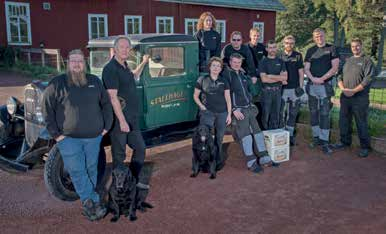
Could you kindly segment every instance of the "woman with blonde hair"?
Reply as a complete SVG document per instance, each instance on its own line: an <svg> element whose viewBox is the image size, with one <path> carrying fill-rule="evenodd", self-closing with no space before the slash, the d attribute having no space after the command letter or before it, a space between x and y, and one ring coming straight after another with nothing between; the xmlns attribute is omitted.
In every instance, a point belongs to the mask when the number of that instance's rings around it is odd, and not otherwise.
<svg viewBox="0 0 386 234"><path fill-rule="evenodd" d="M207 72L207 66L210 58L214 56L219 57L221 52L221 37L219 33L215 31L216 27L216 20L212 13L208 12L205 12L200 15L197 25L197 33L194 35L199 42L199 52L200 72Z"/></svg>

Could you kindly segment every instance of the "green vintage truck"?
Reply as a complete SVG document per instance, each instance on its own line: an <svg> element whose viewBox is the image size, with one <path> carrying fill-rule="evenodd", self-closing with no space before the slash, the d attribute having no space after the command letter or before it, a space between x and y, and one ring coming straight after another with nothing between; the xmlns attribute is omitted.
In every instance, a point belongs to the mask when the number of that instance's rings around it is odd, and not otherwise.
<svg viewBox="0 0 386 234"><path fill-rule="evenodd" d="M198 109L193 100L193 91L196 80L199 75L198 66L198 41L192 36L180 34L140 34L127 36L132 43L132 51L128 60L128 64L133 70L140 62L142 55L149 54L151 58L137 83L137 93L142 102L140 106L140 124L147 147L175 141L187 137L197 123L197 115ZM24 96L24 103L11 96L6 105L0 107L0 164L24 171L31 170L35 165L44 162L44 178L47 189L56 197L62 200L72 201L78 199L68 174L64 169L62 159L53 139L47 133L42 115L41 108L42 95L47 83L41 82L33 82L25 87ZM104 66L113 57L113 42L117 36L90 40L87 46L89 50L89 60L90 72L100 77ZM105 165L105 151L101 150L99 165L99 182L103 176ZM101 147L109 145L109 140L106 136Z"/></svg>

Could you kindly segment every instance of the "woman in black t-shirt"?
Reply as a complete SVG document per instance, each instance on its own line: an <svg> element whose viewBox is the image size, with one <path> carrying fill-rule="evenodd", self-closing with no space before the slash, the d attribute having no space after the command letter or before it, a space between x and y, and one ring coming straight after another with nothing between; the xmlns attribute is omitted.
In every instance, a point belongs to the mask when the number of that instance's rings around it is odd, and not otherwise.
<svg viewBox="0 0 386 234"><path fill-rule="evenodd" d="M223 164L222 143L225 132L226 126L231 123L231 108L230 87L228 82L224 77L220 76L220 72L222 71L223 63L219 57L212 57L209 61L208 67L209 69L209 74L198 78L194 92L194 100L200 109L200 124L208 125L211 128L215 127L215 138L214 140L218 150L218 153L216 157L217 165Z"/></svg>
<svg viewBox="0 0 386 234"><path fill-rule="evenodd" d="M197 32L194 37L199 41L199 50L200 72L207 72L207 65L211 57L215 56L219 57L221 52L221 37L219 33L215 31L216 27L216 20L214 16L209 12L205 12L200 15L197 25Z"/></svg>

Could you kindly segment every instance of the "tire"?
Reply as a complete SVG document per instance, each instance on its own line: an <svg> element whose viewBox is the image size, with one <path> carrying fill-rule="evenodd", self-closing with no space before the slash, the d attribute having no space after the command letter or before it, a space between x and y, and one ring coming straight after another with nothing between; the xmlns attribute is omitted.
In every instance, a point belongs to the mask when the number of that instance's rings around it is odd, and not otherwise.
<svg viewBox="0 0 386 234"><path fill-rule="evenodd" d="M45 163L44 172L44 178L45 184L49 192L55 197L61 200L66 201L74 201L79 199L79 197L75 191L74 187L72 183L69 175L64 168L63 160L62 159L58 148L54 145L48 154L48 158ZM105 171L106 165L106 155L103 146L101 146L98 163L98 177L97 181L98 185L102 183Z"/></svg>
<svg viewBox="0 0 386 234"><path fill-rule="evenodd" d="M48 154L48 158L45 163L44 172L44 179L46 187L50 193L50 194L59 199L65 201L74 201L79 199L79 197L75 191L74 187L72 183L69 175L64 169L64 165L58 148L54 145Z"/></svg>

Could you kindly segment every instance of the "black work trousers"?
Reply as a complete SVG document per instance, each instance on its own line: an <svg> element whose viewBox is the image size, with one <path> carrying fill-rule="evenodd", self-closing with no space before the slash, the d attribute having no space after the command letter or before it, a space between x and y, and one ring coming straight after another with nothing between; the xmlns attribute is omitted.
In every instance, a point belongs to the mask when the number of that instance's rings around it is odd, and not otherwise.
<svg viewBox="0 0 386 234"><path fill-rule="evenodd" d="M130 169L133 175L138 181L139 175L144 164L145 154L145 149L146 147L142 136L139 127L137 120L129 120L128 123L130 127L130 132L126 133L121 131L117 119L116 120L115 125L112 130L110 134L111 142L111 147L113 163L113 168L123 164L126 157L126 143L133 151L130 164Z"/></svg>
<svg viewBox="0 0 386 234"><path fill-rule="evenodd" d="M347 145L351 145L352 141L352 118L354 117L359 138L360 142L361 148L366 149L370 148L370 138L368 130L368 117L369 103L369 99L368 95L361 95L357 96L347 97L343 94L341 94L340 101L340 116L339 120L340 130L340 139L342 143Z"/></svg>

